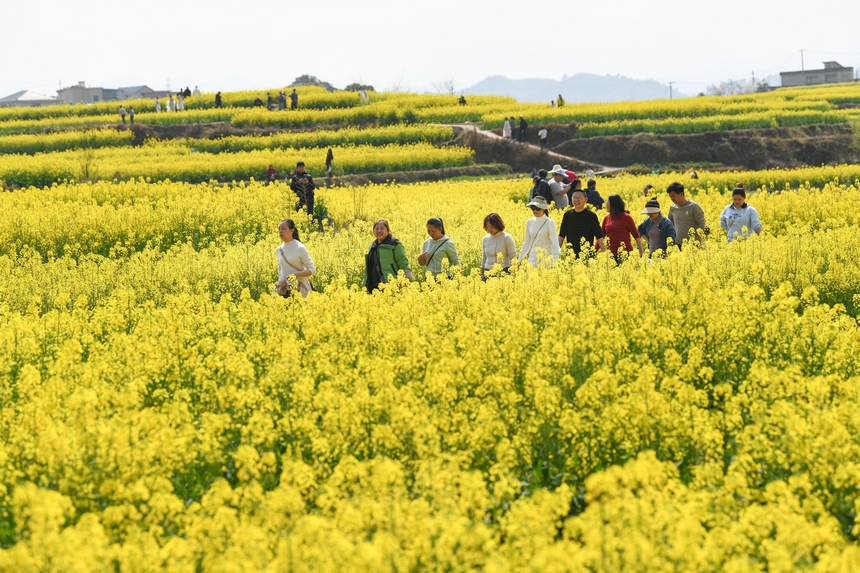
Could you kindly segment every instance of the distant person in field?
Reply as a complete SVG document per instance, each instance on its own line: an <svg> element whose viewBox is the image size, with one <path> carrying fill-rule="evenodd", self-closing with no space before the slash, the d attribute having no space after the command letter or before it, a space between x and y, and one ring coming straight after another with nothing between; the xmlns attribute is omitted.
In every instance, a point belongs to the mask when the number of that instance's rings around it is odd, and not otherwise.
<svg viewBox="0 0 860 573"><path fill-rule="evenodd" d="M190 97L192 94L191 90L187 87L186 87L182 94L184 98Z"/></svg>
<svg viewBox="0 0 860 573"><path fill-rule="evenodd" d="M464 106L466 105L466 98L462 95L461 95L458 100L459 105Z"/></svg>
<svg viewBox="0 0 860 573"><path fill-rule="evenodd" d="M201 95L201 93L197 86L195 86L192 95L196 97Z"/></svg>
<svg viewBox="0 0 860 573"><path fill-rule="evenodd" d="M519 118L519 141L523 143L527 142L527 127L528 125L522 114Z"/></svg>
<svg viewBox="0 0 860 573"><path fill-rule="evenodd" d="M155 98L155 112L157 113L161 112L162 108L159 98Z"/></svg>
<svg viewBox="0 0 860 573"><path fill-rule="evenodd" d="M570 189L570 184L565 184L566 176L564 169L559 166L557 169L552 172L552 178L546 182L550 192L549 198L552 199L557 209L563 209L569 206L568 192Z"/></svg>
<svg viewBox="0 0 860 573"><path fill-rule="evenodd" d="M299 201L296 209L299 210L304 206L308 215L313 215L314 211L314 194L315 186L312 176L306 171L304 161L299 161L295 169L291 175L291 181L290 186L296 195Z"/></svg>
<svg viewBox="0 0 860 573"><path fill-rule="evenodd" d="M551 257L553 263L558 259L560 250L557 239L558 234L554 220L547 216L548 205L544 197L538 196L526 205L531 208L534 217L527 221L524 239L519 257L520 262L527 259L532 266L537 266L542 257Z"/></svg>
<svg viewBox="0 0 860 573"><path fill-rule="evenodd" d="M641 238L635 222L625 207L623 199L619 195L615 194L608 197L608 214L603 219L601 227L605 239L609 244L609 248L619 265L623 259L622 250L629 254L633 249L631 237L636 241L641 257L644 252Z"/></svg>
<svg viewBox="0 0 860 573"><path fill-rule="evenodd" d="M548 133L545 127L541 126L540 130L539 130L538 134L540 145L541 150L545 150L547 146L547 139Z"/></svg>
<svg viewBox="0 0 860 573"><path fill-rule="evenodd" d="M556 101L557 101L557 105L559 108L564 107L565 103L565 101L562 96L563 95L559 94Z"/></svg>
<svg viewBox="0 0 860 573"><path fill-rule="evenodd" d="M278 263L278 281L275 286L277 292L280 296L289 297L295 282L302 297L307 297L310 292L314 290L309 278L315 274L315 265L306 247L301 243L298 230L293 220L288 219L280 222L278 229L282 244L276 248L276 255Z"/></svg>
<svg viewBox="0 0 860 573"><path fill-rule="evenodd" d="M134 124L134 117L135 113L133 107L130 107L129 110L129 115L130 123L133 124Z"/></svg>
<svg viewBox="0 0 860 573"><path fill-rule="evenodd" d="M590 249L595 248L604 251L603 234L600 222L596 214L587 208L587 195L581 187L573 192L573 204L574 208L566 211L562 219L558 239L559 247L563 247L565 242L572 248L575 256L579 257L582 251L582 242Z"/></svg>
<svg viewBox="0 0 860 573"><path fill-rule="evenodd" d="M503 139L507 139L511 138L511 124L510 119L506 118L503 125L503 131L502 135Z"/></svg>
<svg viewBox="0 0 860 573"><path fill-rule="evenodd" d="M278 97L278 109L281 110L285 110L286 108L286 104L287 96L285 92L284 91L280 91Z"/></svg>
<svg viewBox="0 0 860 573"><path fill-rule="evenodd" d="M443 259L447 259L450 267L460 266L460 261L455 243L446 235L444 224L441 218L431 218L427 223L427 232L430 238L423 243L422 252L418 257L418 262L436 279L442 271Z"/></svg>
<svg viewBox="0 0 860 573"><path fill-rule="evenodd" d="M174 112L176 109L175 105L176 105L172 94L169 94L169 97L167 105L167 111L170 112Z"/></svg>
<svg viewBox="0 0 860 573"><path fill-rule="evenodd" d="M263 107L263 102L261 98L258 97L254 99L253 106L255 107Z"/></svg>
<svg viewBox="0 0 860 573"><path fill-rule="evenodd" d="M679 247L683 249L683 243L690 240L691 234L700 244L706 232L706 221L703 209L697 202L686 198L684 185L678 182L672 182L667 189L668 195L673 204L669 208L668 217L675 227L676 234Z"/></svg>
<svg viewBox="0 0 860 573"><path fill-rule="evenodd" d="M215 108L221 108L222 106L222 98L221 93L220 91L216 93L215 98Z"/></svg>
<svg viewBox="0 0 860 573"><path fill-rule="evenodd" d="M519 133L519 130L517 126L517 122L513 115L510 119L511 123L511 140L513 141L517 141Z"/></svg>
<svg viewBox="0 0 860 573"><path fill-rule="evenodd" d="M270 93L271 92L267 92L267 109L271 110L273 102L273 99Z"/></svg>
<svg viewBox="0 0 860 573"><path fill-rule="evenodd" d="M530 200L534 200L538 196L545 198L550 197L551 195L547 179L546 180L548 174L546 170L540 169L538 173L537 177L533 178L533 186L530 195Z"/></svg>
<svg viewBox="0 0 860 573"><path fill-rule="evenodd" d="M651 193L652 189L654 189L653 185L647 184L646 184L643 189L643 194L642 196L648 198Z"/></svg>
<svg viewBox="0 0 860 573"><path fill-rule="evenodd" d="M360 104L365 105L369 103L369 97L367 91L364 87L361 87L358 91L359 98Z"/></svg>
<svg viewBox="0 0 860 573"><path fill-rule="evenodd" d="M118 109L118 112L121 118L122 122L122 123L126 124L126 118L127 112L124 107L121 104Z"/></svg>
<svg viewBox="0 0 860 573"><path fill-rule="evenodd" d="M532 169L531 176L532 180L534 180L534 178L538 177L538 170L536 167Z"/></svg>
<svg viewBox="0 0 860 573"><path fill-rule="evenodd" d="M177 111L184 111L184 95L180 92L177 96Z"/></svg>
<svg viewBox="0 0 860 573"><path fill-rule="evenodd" d="M294 87L292 91L290 94L291 106L291 110L294 110L298 108L298 96L297 92L295 88Z"/></svg>
<svg viewBox="0 0 860 573"><path fill-rule="evenodd" d="M362 286L370 293L378 289L380 284L387 283L392 278L397 278L399 271L403 271L406 278L411 282L413 277L404 246L392 235L388 221L381 219L374 222L373 233L376 239L371 244L368 252L365 257L365 268Z"/></svg>
<svg viewBox="0 0 860 573"><path fill-rule="evenodd" d="M598 209L602 209L605 202L599 193L596 188L596 181L593 179L589 179L587 183L587 187L586 191L588 196L588 203L594 206Z"/></svg>
<svg viewBox="0 0 860 573"><path fill-rule="evenodd" d="M697 173L692 167L689 174L691 179L696 180L699 178Z"/></svg>
<svg viewBox="0 0 860 573"><path fill-rule="evenodd" d="M332 173L333 151L330 147L327 152L325 161L326 169L328 176L331 177Z"/></svg>
<svg viewBox="0 0 860 573"><path fill-rule="evenodd" d="M762 230L762 224L756 209L746 202L746 193L744 188L740 184L733 190L732 197L732 204L729 204L722 212L720 218L720 225L727 233L727 238L729 243L738 238L742 238L754 232L760 235Z"/></svg>
<svg viewBox="0 0 860 573"><path fill-rule="evenodd" d="M662 251L664 258L668 250L668 241L670 238L674 244L677 240L677 235L674 226L670 220L662 215L661 209L659 203L656 199L651 199L646 204L641 213L647 215L647 218L639 225L637 229L641 237L645 238L648 243L649 250L652 255L658 251Z"/></svg>
<svg viewBox="0 0 860 573"><path fill-rule="evenodd" d="M551 100L551 108L556 108L556 102L555 100Z"/></svg>
<svg viewBox="0 0 860 573"><path fill-rule="evenodd" d="M486 273L493 270L496 264L501 265L503 272L508 272L513 260L517 258L517 253L515 241L509 233L505 232L505 225L501 217L495 213L491 213L484 218L483 227L488 234L482 239L482 265L481 272L482 278L486 280Z"/></svg>
<svg viewBox="0 0 860 573"><path fill-rule="evenodd" d="M266 172L266 178L269 184L277 180L277 170L270 163Z"/></svg>

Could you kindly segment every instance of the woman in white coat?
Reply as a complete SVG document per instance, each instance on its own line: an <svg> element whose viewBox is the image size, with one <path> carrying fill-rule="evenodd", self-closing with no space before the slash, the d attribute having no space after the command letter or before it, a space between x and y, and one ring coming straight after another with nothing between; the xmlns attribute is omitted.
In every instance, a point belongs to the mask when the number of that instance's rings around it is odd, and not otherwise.
<svg viewBox="0 0 860 573"><path fill-rule="evenodd" d="M534 217L527 221L525 235L519 257L521 262L527 258L529 263L533 266L537 266L541 259L545 257L551 257L552 264L558 259L560 250L558 243L558 236L555 221L547 216L548 206L544 197L536 195L531 202L526 205L532 209Z"/></svg>
<svg viewBox="0 0 860 573"><path fill-rule="evenodd" d="M307 249L300 241L298 231L293 220L288 219L280 222L278 229L280 237L283 242L276 250L276 254L278 265L278 281L274 287L279 296L288 297L292 289L297 286L302 297L307 297L310 291L315 290L310 281L310 277L315 274L315 265Z"/></svg>
<svg viewBox="0 0 860 573"><path fill-rule="evenodd" d="M510 139L511 137L511 125L508 119L505 119L505 121L503 125L503 134L502 134L504 139Z"/></svg>

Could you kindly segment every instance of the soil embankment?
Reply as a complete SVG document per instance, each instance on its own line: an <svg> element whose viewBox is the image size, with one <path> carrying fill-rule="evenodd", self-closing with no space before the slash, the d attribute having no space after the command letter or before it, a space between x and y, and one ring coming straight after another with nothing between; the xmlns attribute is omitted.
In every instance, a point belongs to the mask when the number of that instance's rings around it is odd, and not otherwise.
<svg viewBox="0 0 860 573"><path fill-rule="evenodd" d="M708 163L748 169L789 168L810 165L860 163L860 148L856 145L853 129L846 124L767 129L726 131L679 135L662 135L647 133L625 136L610 136L570 139L554 147L553 150L588 161L619 166Z"/></svg>

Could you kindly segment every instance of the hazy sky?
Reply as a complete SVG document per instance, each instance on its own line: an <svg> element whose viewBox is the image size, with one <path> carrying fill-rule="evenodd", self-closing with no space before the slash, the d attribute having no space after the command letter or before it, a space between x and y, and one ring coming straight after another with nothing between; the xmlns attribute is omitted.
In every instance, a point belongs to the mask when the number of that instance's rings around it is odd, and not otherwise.
<svg viewBox="0 0 860 573"><path fill-rule="evenodd" d="M655 3L630 0L530 1L411 0L319 0L311 2L285 0L168 0L121 2L110 0L0 0L0 98L24 88L54 96L57 88L83 81L92 86L113 87L145 84L156 90L198 85L204 91L282 86L307 72L340 87L360 81L379 89L394 88L428 92L452 78L456 89L466 88L491 75L557 79L583 72L676 82L677 90L690 94L702 91L707 84L729 79L740 80L800 69L802 48L807 69L820 67L823 60L835 60L846 66L860 67L860 0L801 1L797 0L665 0Z"/></svg>

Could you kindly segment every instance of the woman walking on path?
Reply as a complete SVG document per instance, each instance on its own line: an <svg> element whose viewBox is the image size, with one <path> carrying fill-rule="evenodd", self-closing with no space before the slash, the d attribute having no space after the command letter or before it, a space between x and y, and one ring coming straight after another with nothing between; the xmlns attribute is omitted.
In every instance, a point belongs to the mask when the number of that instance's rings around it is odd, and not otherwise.
<svg viewBox="0 0 860 573"><path fill-rule="evenodd" d="M482 265L481 272L482 276L486 281L486 273L493 270L496 264L501 265L503 272L508 272L512 262L517 256L515 241L509 233L504 232L505 224L501 217L496 213L491 213L484 218L483 227L488 234L482 239Z"/></svg>
<svg viewBox="0 0 860 573"><path fill-rule="evenodd" d="M444 223L441 218L431 218L427 223L427 231L430 238L423 243L422 252L418 257L418 261L435 279L442 271L442 262L443 258L447 258L449 262L449 267L460 266L460 262L456 246L452 240L445 233Z"/></svg>
<svg viewBox="0 0 860 573"><path fill-rule="evenodd" d="M547 216L548 206L545 197L537 196L526 206L531 207L534 217L527 221L525 235L519 258L519 262L528 258L528 262L533 266L537 266L541 257L551 256L553 264L558 258L560 250L557 238L556 222Z"/></svg>
<svg viewBox="0 0 860 573"><path fill-rule="evenodd" d="M720 225L727 233L727 237L729 244L736 238L742 238L752 233L761 234L762 228L762 224L756 209L746 203L746 193L744 188L740 185L733 190L732 199L732 204L728 205L722 212L720 218Z"/></svg>
<svg viewBox="0 0 860 573"><path fill-rule="evenodd" d="M609 241L609 248L619 264L622 260L620 253L622 247L627 254L633 251L631 236L635 239L641 257L644 252L642 241L635 222L626 209L622 198L618 194L609 196L607 203L609 214L604 217L601 227L605 238Z"/></svg>
<svg viewBox="0 0 860 573"><path fill-rule="evenodd" d="M505 139L510 139L511 137L511 126L510 121L506 118L504 123L503 126L503 130L502 137Z"/></svg>
<svg viewBox="0 0 860 573"><path fill-rule="evenodd" d="M404 274L409 281L413 280L412 271L406 256L405 247L391 233L388 221L381 219L374 224L373 233L376 238L365 257L365 271L361 286L366 288L368 292L372 292L378 288L379 284L386 283L392 277L396 278L399 271L404 271Z"/></svg>
<svg viewBox="0 0 860 573"><path fill-rule="evenodd" d="M288 297L293 287L292 282L296 283L302 297L307 297L310 292L314 290L309 278L316 273L314 263L306 247L300 242L299 233L293 220L288 219L281 221L278 228L280 236L283 242L276 250L276 255L278 263L278 281L275 286L278 294L284 297Z"/></svg>
<svg viewBox="0 0 860 573"><path fill-rule="evenodd" d="M327 173L330 178L332 172L333 152L331 148L327 152L325 162Z"/></svg>

